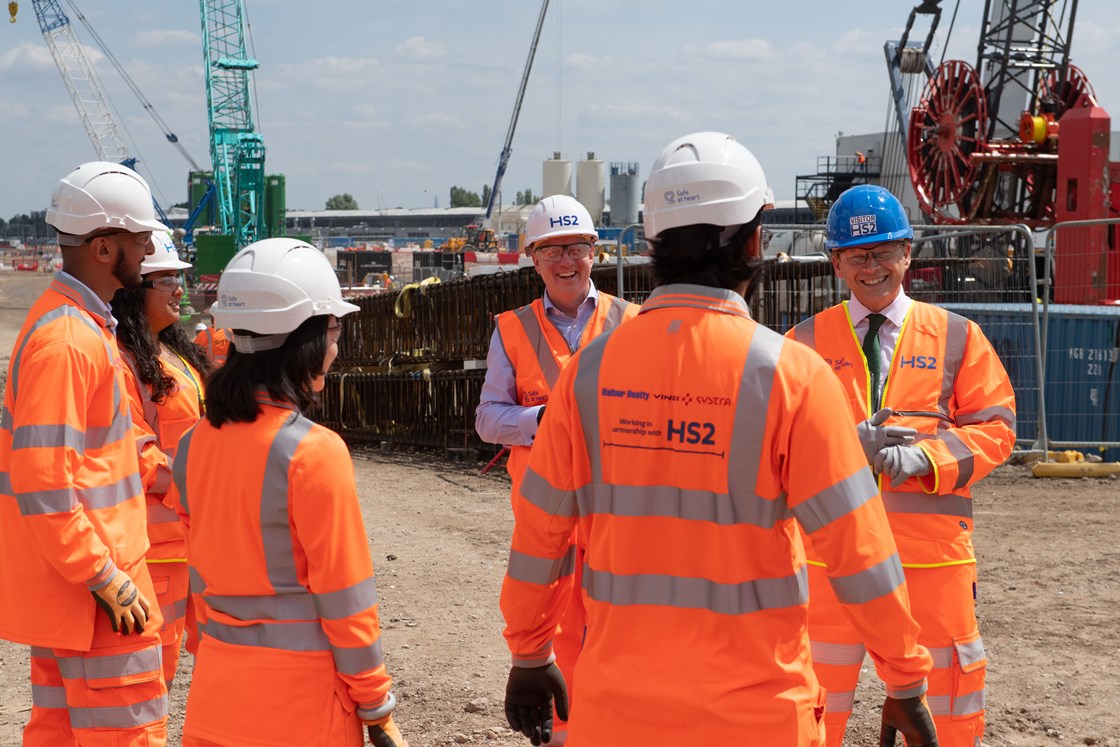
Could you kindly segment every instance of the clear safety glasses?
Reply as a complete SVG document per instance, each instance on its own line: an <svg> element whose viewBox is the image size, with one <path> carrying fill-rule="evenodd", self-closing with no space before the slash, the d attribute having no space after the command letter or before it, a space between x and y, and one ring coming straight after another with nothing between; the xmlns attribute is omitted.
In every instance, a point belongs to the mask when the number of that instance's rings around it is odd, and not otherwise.
<svg viewBox="0 0 1120 747"><path fill-rule="evenodd" d="M143 287L156 289L168 292L173 292L183 286L183 278L178 275L173 276L167 276L156 279L147 279L143 281Z"/></svg>
<svg viewBox="0 0 1120 747"><path fill-rule="evenodd" d="M592 243L580 242L567 245L543 245L536 248L532 254L546 261L558 263L563 255L573 260L581 260L590 257L594 249Z"/></svg>
<svg viewBox="0 0 1120 747"><path fill-rule="evenodd" d="M905 247L905 243L890 243L867 250L850 249L837 253L842 262L851 266L862 266L866 264L869 258L873 258L878 264L885 264L896 260L902 253Z"/></svg>

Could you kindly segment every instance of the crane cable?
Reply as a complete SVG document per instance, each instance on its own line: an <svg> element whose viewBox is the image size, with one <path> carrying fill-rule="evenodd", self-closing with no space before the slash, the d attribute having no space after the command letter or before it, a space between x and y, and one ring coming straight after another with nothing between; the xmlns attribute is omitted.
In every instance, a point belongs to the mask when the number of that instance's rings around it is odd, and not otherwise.
<svg viewBox="0 0 1120 747"><path fill-rule="evenodd" d="M95 42L99 49L113 66L129 88L141 103L144 108L162 130L166 139L175 146L189 163L194 171L203 171L179 141L178 137L161 117L116 57L107 46L88 20L76 5L74 0L66 0L74 14Z"/></svg>

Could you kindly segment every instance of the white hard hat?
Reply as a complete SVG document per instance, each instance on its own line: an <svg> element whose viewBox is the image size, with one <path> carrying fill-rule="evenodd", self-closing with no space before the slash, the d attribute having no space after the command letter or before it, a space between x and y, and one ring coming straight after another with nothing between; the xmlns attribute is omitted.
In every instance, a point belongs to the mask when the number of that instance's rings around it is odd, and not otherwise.
<svg viewBox="0 0 1120 747"><path fill-rule="evenodd" d="M194 331L197 333L207 330L207 324L200 322L195 325Z"/></svg>
<svg viewBox="0 0 1120 747"><path fill-rule="evenodd" d="M698 132L676 139L666 147L655 162L645 187L644 224L646 238L655 238L668 229L689 225L708 224L723 227L739 226L751 222L763 207L773 204L773 195L760 164L750 151L728 134L716 132Z"/></svg>
<svg viewBox="0 0 1120 747"><path fill-rule="evenodd" d="M180 270L190 268L191 264L180 259L176 248L168 232L154 232L151 240L154 247L153 254L147 255L141 264L141 275L164 270Z"/></svg>
<svg viewBox="0 0 1120 747"><path fill-rule="evenodd" d="M134 233L170 230L156 218L150 187L139 174L124 165L95 160L81 165L60 180L52 196L45 220L62 234L83 237L101 229L121 229Z"/></svg>
<svg viewBox="0 0 1120 747"><path fill-rule="evenodd" d="M240 352L247 353L279 347L290 333L311 317L323 315L343 316L360 308L343 300L338 279L325 256L308 243L291 238L272 238L250 244L235 254L219 278L216 303L210 308L216 327L249 331L270 338L261 338L234 334L234 343Z"/></svg>
<svg viewBox="0 0 1120 747"><path fill-rule="evenodd" d="M543 240L564 236L586 236L593 242L598 240L598 235L588 210L577 200L567 195L554 195L543 198L533 209L529 215L526 224L525 239L526 245L530 247Z"/></svg>

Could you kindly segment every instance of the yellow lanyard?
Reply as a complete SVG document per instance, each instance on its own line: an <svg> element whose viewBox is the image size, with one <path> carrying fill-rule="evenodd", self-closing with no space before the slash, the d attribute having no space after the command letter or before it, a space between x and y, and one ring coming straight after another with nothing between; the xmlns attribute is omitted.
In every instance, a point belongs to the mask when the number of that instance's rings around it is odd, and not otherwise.
<svg viewBox="0 0 1120 747"><path fill-rule="evenodd" d="M205 401L202 388L200 384L193 375L191 366L177 351L173 351L177 357L181 360L184 366L183 370L196 390L196 394L199 404L200 416L205 414Z"/></svg>

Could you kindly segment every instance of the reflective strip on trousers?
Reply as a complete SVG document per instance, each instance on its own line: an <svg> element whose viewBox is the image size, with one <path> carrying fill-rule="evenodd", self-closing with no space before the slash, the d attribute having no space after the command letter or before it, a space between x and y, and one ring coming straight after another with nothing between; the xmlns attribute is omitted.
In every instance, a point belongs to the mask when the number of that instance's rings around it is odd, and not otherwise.
<svg viewBox="0 0 1120 747"><path fill-rule="evenodd" d="M986 688L978 691L955 696L947 695L927 695L926 698L931 715L938 717L950 716L959 717L983 713L986 707Z"/></svg>
<svg viewBox="0 0 1120 747"><path fill-rule="evenodd" d="M41 708L63 709L67 708L67 704L65 690L64 686L49 686L32 683L32 702L34 706Z"/></svg>
<svg viewBox="0 0 1120 747"><path fill-rule="evenodd" d="M167 695L138 704L107 707L69 708L71 726L76 729L125 729L137 727L156 722L167 717Z"/></svg>
<svg viewBox="0 0 1120 747"><path fill-rule="evenodd" d="M852 666L862 664L867 650L863 644L839 644L822 642L811 640L811 653L814 664L819 664L841 666Z"/></svg>
<svg viewBox="0 0 1120 747"><path fill-rule="evenodd" d="M161 654L159 649L155 646L146 649L107 656L54 656L63 679L82 679L89 680L116 679L160 671L161 663Z"/></svg>
<svg viewBox="0 0 1120 747"><path fill-rule="evenodd" d="M830 691L826 693L826 713L837 713L850 714L853 709L854 703L855 690L849 691L840 691L836 692Z"/></svg>

